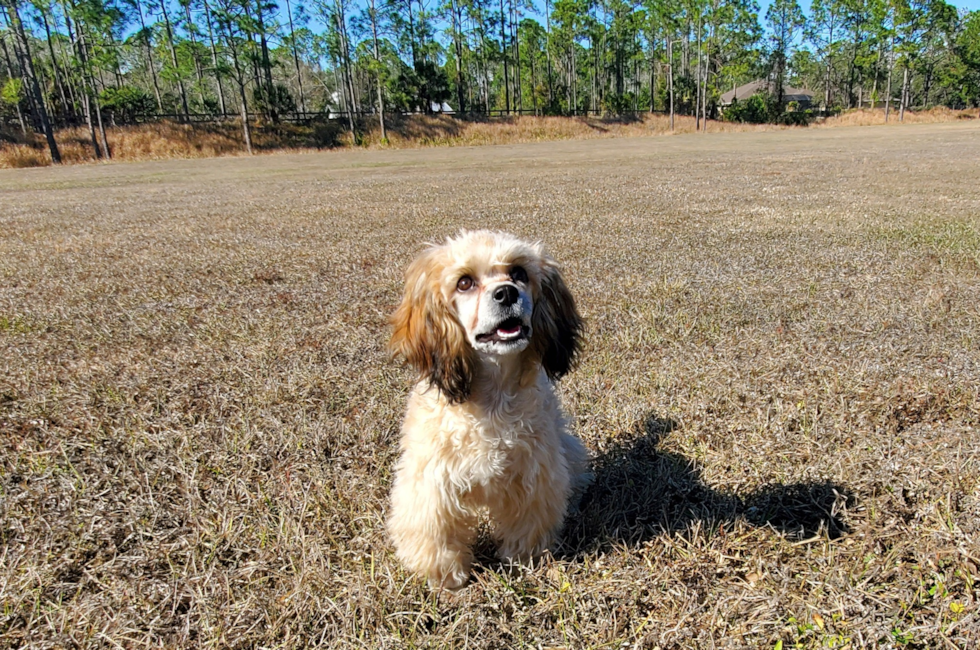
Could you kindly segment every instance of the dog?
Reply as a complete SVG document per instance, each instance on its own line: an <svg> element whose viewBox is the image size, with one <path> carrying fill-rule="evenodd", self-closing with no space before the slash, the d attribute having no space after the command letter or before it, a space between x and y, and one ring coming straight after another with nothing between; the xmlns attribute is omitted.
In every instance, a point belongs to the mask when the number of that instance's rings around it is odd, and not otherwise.
<svg viewBox="0 0 980 650"><path fill-rule="evenodd" d="M430 245L407 269L403 298L393 317L392 351L417 371L419 380L409 398L392 490L388 528L399 559L407 568L426 577L433 588L457 590L469 582L473 548L481 512L488 511L501 560L518 563L539 557L553 545L571 503L590 483L589 454L581 441L569 433L552 383L571 370L583 343L583 321L556 263L539 244L522 241L508 234L485 231L465 231L441 245Z"/></svg>

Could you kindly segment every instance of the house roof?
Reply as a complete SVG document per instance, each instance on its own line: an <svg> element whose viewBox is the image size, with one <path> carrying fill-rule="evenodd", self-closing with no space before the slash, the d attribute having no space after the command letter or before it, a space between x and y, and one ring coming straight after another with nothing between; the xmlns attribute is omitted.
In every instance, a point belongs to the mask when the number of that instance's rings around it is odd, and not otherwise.
<svg viewBox="0 0 980 650"><path fill-rule="evenodd" d="M731 104L734 98L745 99L761 91L765 91L769 87L769 82L760 79L745 84L725 93L721 97L721 103L724 105ZM810 90L794 88L784 84L783 89L784 101L811 102L814 95Z"/></svg>

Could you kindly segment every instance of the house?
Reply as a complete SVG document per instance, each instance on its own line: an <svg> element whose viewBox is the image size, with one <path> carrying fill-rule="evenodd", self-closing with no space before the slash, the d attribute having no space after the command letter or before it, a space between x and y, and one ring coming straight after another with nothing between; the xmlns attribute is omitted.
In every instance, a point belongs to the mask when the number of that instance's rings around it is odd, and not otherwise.
<svg viewBox="0 0 980 650"><path fill-rule="evenodd" d="M757 93L769 90L770 82L763 80L756 80L738 87L721 95L720 103L723 108L729 106L736 100L743 101ZM814 96L813 92L784 85L783 90L783 103L796 102L802 108L809 108Z"/></svg>

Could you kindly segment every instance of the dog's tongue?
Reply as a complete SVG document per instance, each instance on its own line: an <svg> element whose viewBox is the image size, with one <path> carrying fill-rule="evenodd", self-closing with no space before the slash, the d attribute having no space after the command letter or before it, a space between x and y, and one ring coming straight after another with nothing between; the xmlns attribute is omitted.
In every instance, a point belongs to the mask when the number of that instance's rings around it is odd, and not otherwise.
<svg viewBox="0 0 980 650"><path fill-rule="evenodd" d="M503 336L511 336L515 335L519 333L521 329L521 325L515 325L508 327L501 327L497 329L498 335Z"/></svg>

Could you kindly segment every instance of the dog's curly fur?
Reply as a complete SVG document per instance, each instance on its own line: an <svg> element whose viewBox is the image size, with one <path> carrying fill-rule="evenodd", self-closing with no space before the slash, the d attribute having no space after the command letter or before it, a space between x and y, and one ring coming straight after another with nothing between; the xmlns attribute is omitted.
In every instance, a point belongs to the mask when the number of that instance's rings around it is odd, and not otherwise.
<svg viewBox="0 0 980 650"><path fill-rule="evenodd" d="M393 318L392 349L419 372L419 382L409 398L391 499L389 529L399 557L408 568L426 576L433 587L456 589L468 582L479 512L489 510L502 560L524 560L538 556L550 547L561 527L572 497L589 482L588 453L580 440L568 433L552 383L571 369L581 345L582 319L554 260L545 254L540 244L525 242L506 234L480 231L464 233L425 250L407 270L404 297Z"/></svg>

